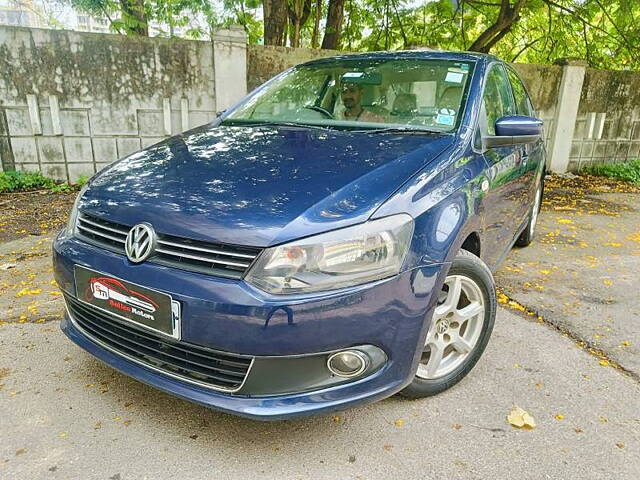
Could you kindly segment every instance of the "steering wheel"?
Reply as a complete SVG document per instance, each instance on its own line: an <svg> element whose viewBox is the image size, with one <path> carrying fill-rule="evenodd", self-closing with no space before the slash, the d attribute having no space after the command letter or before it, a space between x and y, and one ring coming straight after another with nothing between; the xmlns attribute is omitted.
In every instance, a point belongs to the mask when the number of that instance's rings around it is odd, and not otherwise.
<svg viewBox="0 0 640 480"><path fill-rule="evenodd" d="M327 118L332 119L334 118L334 115L323 107L315 105L309 105L304 107L304 108L319 112L320 113L327 117Z"/></svg>

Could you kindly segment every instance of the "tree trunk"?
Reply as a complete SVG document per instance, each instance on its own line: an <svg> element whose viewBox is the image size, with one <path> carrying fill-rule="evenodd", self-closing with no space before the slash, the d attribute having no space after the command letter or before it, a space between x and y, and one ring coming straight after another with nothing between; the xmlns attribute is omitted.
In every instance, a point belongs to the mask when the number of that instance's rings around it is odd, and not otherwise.
<svg viewBox="0 0 640 480"><path fill-rule="evenodd" d="M290 23L292 27L291 36L291 47L300 47L300 39L301 29L308 19L311 11L311 0L293 0L292 2L287 4L288 15Z"/></svg>
<svg viewBox="0 0 640 480"><path fill-rule="evenodd" d="M329 2L325 32L322 44L322 49L332 49L336 50L340 48L340 39L342 31L342 25L344 13L344 0L329 0Z"/></svg>
<svg viewBox="0 0 640 480"><path fill-rule="evenodd" d="M287 0L264 0L263 4L264 18L264 44L268 45L283 46L285 39L285 31L287 23Z"/></svg>
<svg viewBox="0 0 640 480"><path fill-rule="evenodd" d="M314 27L311 40L311 48L317 49L319 45L319 31L322 9L322 0L316 0L314 16Z"/></svg>
<svg viewBox="0 0 640 480"><path fill-rule="evenodd" d="M144 0L120 0L122 15L122 20L124 21L127 34L145 36L149 36L148 25L144 7Z"/></svg>
<svg viewBox="0 0 640 480"><path fill-rule="evenodd" d="M501 0L500 10L497 18L494 23L481 33L469 48L470 51L475 51L485 53L489 53L492 47L510 31L514 24L520 20L520 12L522 8L529 0L516 0L512 7L510 0Z"/></svg>

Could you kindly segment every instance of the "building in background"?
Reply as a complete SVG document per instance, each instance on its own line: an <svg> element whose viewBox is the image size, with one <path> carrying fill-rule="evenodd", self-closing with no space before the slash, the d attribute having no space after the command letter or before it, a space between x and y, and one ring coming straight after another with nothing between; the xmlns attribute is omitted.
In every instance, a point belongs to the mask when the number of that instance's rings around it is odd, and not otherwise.
<svg viewBox="0 0 640 480"><path fill-rule="evenodd" d="M6 25L28 27L43 27L42 16L38 5L35 5L33 0L0 0L0 25Z"/></svg>
<svg viewBox="0 0 640 480"><path fill-rule="evenodd" d="M111 33L109 26L109 20L102 18L96 18L84 13L76 13L75 17L76 21L75 30L90 32L103 33Z"/></svg>

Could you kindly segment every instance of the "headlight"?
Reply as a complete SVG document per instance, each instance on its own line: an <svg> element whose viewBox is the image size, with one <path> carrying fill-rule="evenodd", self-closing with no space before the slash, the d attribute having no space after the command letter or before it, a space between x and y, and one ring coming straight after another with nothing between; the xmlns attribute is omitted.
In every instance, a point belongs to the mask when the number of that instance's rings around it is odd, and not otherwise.
<svg viewBox="0 0 640 480"><path fill-rule="evenodd" d="M246 281L269 293L280 294L326 290L357 285L391 276L399 272L407 252L413 231L413 220L409 215L401 214L330 232L267 249L263 252L247 274Z"/></svg>
<svg viewBox="0 0 640 480"><path fill-rule="evenodd" d="M69 216L65 231L64 238L71 238L75 233L76 226L78 214L78 206L81 198L87 189L89 185L85 185L80 191L76 197L75 201Z"/></svg>

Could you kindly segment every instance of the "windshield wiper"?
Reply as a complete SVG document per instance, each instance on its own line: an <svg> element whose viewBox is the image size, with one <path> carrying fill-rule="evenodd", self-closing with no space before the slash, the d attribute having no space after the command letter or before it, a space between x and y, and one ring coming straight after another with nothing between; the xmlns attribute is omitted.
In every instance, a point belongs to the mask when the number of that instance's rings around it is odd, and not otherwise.
<svg viewBox="0 0 640 480"><path fill-rule="evenodd" d="M328 130L332 129L328 126L315 125L292 122L268 121L262 121L258 120L254 121L234 120L224 120L221 125L254 127L257 126L265 126L269 127L271 126L282 127L299 128L304 129L306 128L324 130Z"/></svg>
<svg viewBox="0 0 640 480"><path fill-rule="evenodd" d="M401 127L383 127L381 128L366 129L356 130L352 130L352 132L361 133L397 133L404 134L427 135L452 135L452 132L443 131L441 130L421 128Z"/></svg>

